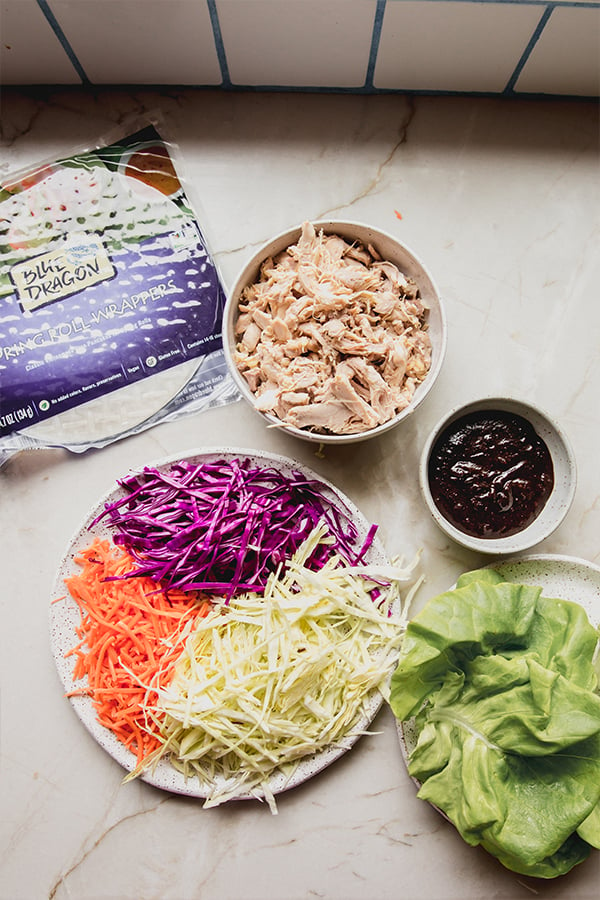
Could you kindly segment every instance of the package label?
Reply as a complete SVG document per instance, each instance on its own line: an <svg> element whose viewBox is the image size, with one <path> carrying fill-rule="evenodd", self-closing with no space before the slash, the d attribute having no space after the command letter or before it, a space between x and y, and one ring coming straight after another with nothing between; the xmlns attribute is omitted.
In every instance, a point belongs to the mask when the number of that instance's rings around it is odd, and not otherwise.
<svg viewBox="0 0 600 900"><path fill-rule="evenodd" d="M13 266L10 272L22 309L30 311L62 297L66 297L79 292L101 281L111 278L115 275L115 270L100 237L95 234L68 235L62 247Z"/></svg>
<svg viewBox="0 0 600 900"><path fill-rule="evenodd" d="M225 297L220 278L195 218L165 156L163 145L154 140L152 153L159 162L154 185L148 174L147 142L115 150L116 165L111 158L94 157L93 164L55 166L28 189L3 194L0 209L0 437L182 363L207 356L222 347L221 323ZM168 195L155 187L157 173L160 187L168 186Z"/></svg>
<svg viewBox="0 0 600 900"><path fill-rule="evenodd" d="M115 261L107 260L115 275L77 292L26 312L22 308L21 291L0 301L0 435L8 432L18 424L35 422L130 383L221 347L220 314L224 299L219 279L195 226L189 223L183 233L160 235L145 242L135 249L123 251Z"/></svg>

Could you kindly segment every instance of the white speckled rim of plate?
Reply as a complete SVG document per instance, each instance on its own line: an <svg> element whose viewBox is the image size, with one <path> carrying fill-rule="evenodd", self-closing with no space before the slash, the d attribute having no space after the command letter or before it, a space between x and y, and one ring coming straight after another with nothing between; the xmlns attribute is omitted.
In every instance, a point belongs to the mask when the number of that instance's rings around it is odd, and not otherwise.
<svg viewBox="0 0 600 900"><path fill-rule="evenodd" d="M583 559L566 555L540 554L505 560L499 560L488 565L511 582L542 587L545 597L575 601L581 605L586 612L591 623L596 627L600 627L600 567ZM410 754L416 745L417 735L412 719L404 723L396 721L396 725L402 754L407 768ZM420 782L413 778L415 785L420 788ZM453 590L456 584L448 589Z"/></svg>
<svg viewBox="0 0 600 900"><path fill-rule="evenodd" d="M58 673L66 692L82 687L82 682L73 682L73 658L65 658L65 653L78 642L76 631L80 616L75 601L65 593L64 579L79 570L73 560L75 555L89 545L94 536L109 540L113 534L103 521L90 527L95 518L105 509L105 504L125 495L124 490L116 484L96 503L72 538L57 570L52 590L50 609L50 635L51 647ZM325 479L293 460L274 454L252 450L225 448L216 448L209 451L193 451L145 464L165 471L174 463L184 460L194 463L213 462L218 460L249 459L253 465L276 468L286 476L295 471L324 485L326 496L345 507L358 531L358 546L365 539L371 525L351 500ZM383 702L382 694L376 690L367 695L364 706L364 714L353 732L340 742L300 761L291 774L276 772L269 780L269 786L274 794L293 788L325 769L351 748L376 715ZM89 697L73 696L69 700L77 716L102 748L129 772L135 768L136 760L114 734L99 723ZM151 785L172 792L205 799L211 792L195 778L186 780L167 760L161 760L153 770L143 773L140 778ZM369 563L385 563L389 560L377 535L366 558ZM234 799L252 799L251 795L244 794ZM126 473L125 477L143 469L141 468Z"/></svg>
<svg viewBox="0 0 600 900"><path fill-rule="evenodd" d="M292 426L273 415L256 410L254 395L235 364L234 357L236 343L234 329L241 292L245 287L258 279L263 260L284 250L298 240L302 231L301 225L280 233L263 245L242 268L228 294L223 317L223 344L226 361L238 389L244 398L271 427L277 427L304 440L319 443L355 443L383 434L412 414L431 390L440 372L446 351L447 331L445 312L439 291L430 272L413 251L392 235L366 224L343 220L316 220L311 223L317 232L321 230L326 234L336 234L347 240L375 246L381 257L395 264L407 276L413 278L419 288L422 300L429 309L429 329L432 345L432 359L430 368L424 380L417 386L410 405L387 422L367 431L355 434L321 434Z"/></svg>

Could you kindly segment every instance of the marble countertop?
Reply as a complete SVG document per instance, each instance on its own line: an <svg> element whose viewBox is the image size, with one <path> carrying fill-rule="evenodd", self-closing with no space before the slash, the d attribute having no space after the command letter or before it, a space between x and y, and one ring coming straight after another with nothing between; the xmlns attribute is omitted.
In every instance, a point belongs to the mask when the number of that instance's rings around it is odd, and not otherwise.
<svg viewBox="0 0 600 900"><path fill-rule="evenodd" d="M587 900L598 895L599 853L561 879L545 883L508 872L479 849L468 847L445 820L417 796L401 757L392 714L385 706L375 719L374 732L323 773L279 798L277 817L263 804L248 801L203 811L198 800L162 792L140 781L122 784L123 770L92 740L63 696L49 645L48 612L54 571L72 535L91 506L128 468L192 449L219 446L269 450L295 458L336 483L376 523L389 553L410 556L420 548L425 582L415 603L421 604L484 560L446 540L425 511L418 489L417 468L421 447L434 422L455 404L487 395L512 395L533 401L556 418L571 440L578 464L578 491L564 523L534 552L570 555L600 564L600 470L598 463L600 365L598 108L594 103L466 98L109 90L6 91L2 92L2 175L94 141L132 114L158 110L167 124L197 192L212 249L227 286L253 249L273 234L307 219L354 218L396 234L426 262L442 291L448 318L448 349L438 384L410 420L377 440L318 453L316 446L268 429L249 407L237 402L164 425L83 455L57 450L20 452L0 468L3 591L1 596L0 893L1 900L245 900L323 898L330 900L468 900L540 897Z"/></svg>

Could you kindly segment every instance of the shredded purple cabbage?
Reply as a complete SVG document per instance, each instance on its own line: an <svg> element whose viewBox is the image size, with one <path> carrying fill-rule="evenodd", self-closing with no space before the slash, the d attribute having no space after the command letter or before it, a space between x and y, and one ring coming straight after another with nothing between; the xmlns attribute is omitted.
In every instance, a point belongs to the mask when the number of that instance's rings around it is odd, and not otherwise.
<svg viewBox="0 0 600 900"><path fill-rule="evenodd" d="M342 506L325 484L294 471L288 477L274 467L259 468L248 459L195 464L185 461L174 463L166 473L151 467L118 482L127 495L107 505L92 525L105 518L116 531L113 542L127 550L137 563L137 568L128 575L148 575L165 590L177 588L186 591L205 591L222 594L229 598L243 591L263 591L270 574L286 563L319 522L325 521L334 543L329 546L319 544L306 564L315 572L336 552L351 566L361 563L373 541L378 526L372 525L362 544L357 548L359 534L348 509Z"/></svg>

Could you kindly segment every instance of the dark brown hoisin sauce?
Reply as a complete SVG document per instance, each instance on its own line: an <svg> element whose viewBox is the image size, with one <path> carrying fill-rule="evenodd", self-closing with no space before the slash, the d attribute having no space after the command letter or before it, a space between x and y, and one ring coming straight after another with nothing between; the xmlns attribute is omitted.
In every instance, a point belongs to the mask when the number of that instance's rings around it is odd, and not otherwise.
<svg viewBox="0 0 600 900"><path fill-rule="evenodd" d="M447 520L461 531L472 536L490 539L512 535L524 529L539 515L553 488L554 476L552 461L548 448L527 420L515 414L495 410L469 413L450 424L437 439L430 455L428 471L430 488L435 504Z"/></svg>

